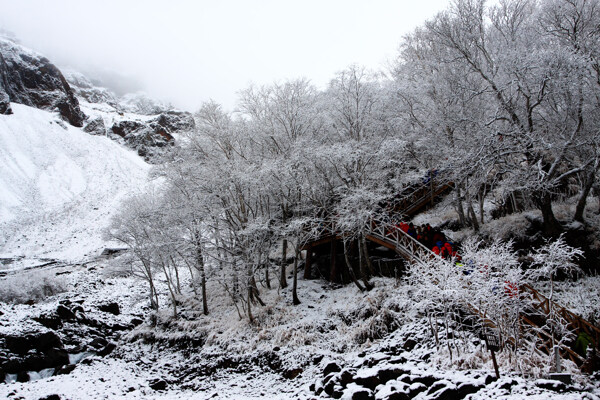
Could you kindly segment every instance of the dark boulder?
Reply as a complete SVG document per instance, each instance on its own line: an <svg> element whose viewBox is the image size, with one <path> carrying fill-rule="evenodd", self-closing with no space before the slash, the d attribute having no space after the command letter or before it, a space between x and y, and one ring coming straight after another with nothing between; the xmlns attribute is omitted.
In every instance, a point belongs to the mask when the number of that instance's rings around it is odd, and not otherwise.
<svg viewBox="0 0 600 400"><path fill-rule="evenodd" d="M16 354L23 355L32 350L45 351L52 348L62 348L63 345L59 337L53 332L43 332L45 333L30 334L23 336L5 336L5 344L9 351Z"/></svg>
<svg viewBox="0 0 600 400"><path fill-rule="evenodd" d="M445 387L431 394L429 398L427 399L436 400L454 400L459 398L458 395L457 389L452 387Z"/></svg>
<svg viewBox="0 0 600 400"><path fill-rule="evenodd" d="M158 154L158 149L166 147L174 144L174 139L169 130L155 122L146 122L127 120L114 123L110 130L113 134L123 138L127 146L137 150L139 155L149 160L153 155Z"/></svg>
<svg viewBox="0 0 600 400"><path fill-rule="evenodd" d="M99 310L115 315L119 315L120 313L120 308L119 304L115 302L111 302L111 303L100 305L98 307Z"/></svg>
<svg viewBox="0 0 600 400"><path fill-rule="evenodd" d="M189 131L195 128L195 122L193 116L188 112L173 111L169 111L161 114L154 120L157 124L165 128L170 132L185 131Z"/></svg>
<svg viewBox="0 0 600 400"><path fill-rule="evenodd" d="M370 400L374 399L374 397L372 391L365 388L354 390L351 397L352 400Z"/></svg>
<svg viewBox="0 0 600 400"><path fill-rule="evenodd" d="M290 369L287 369L283 371L283 377L287 379L294 379L298 376L303 372L303 369L301 368L294 368Z"/></svg>
<svg viewBox="0 0 600 400"><path fill-rule="evenodd" d="M396 379L406 373L408 373L406 371L398 367L386 367L379 370L378 375L379 381L383 384L391 380Z"/></svg>
<svg viewBox="0 0 600 400"><path fill-rule="evenodd" d="M3 89L2 85L0 83L0 114L3 115L11 115L13 112L10 105L10 99L8 95Z"/></svg>
<svg viewBox="0 0 600 400"><path fill-rule="evenodd" d="M63 325L61 318L58 315L54 314L43 314L39 316L32 318L35 321L47 328L55 330L60 329Z"/></svg>
<svg viewBox="0 0 600 400"><path fill-rule="evenodd" d="M136 121L121 121L117 122L112 126L111 131L115 134L124 138L126 138L129 136L145 129L146 125L140 122Z"/></svg>
<svg viewBox="0 0 600 400"><path fill-rule="evenodd" d="M30 377L29 378L29 374L25 371L20 371L22 372L17 373L17 382L22 382L20 383L28 382Z"/></svg>
<svg viewBox="0 0 600 400"><path fill-rule="evenodd" d="M154 379L150 381L149 382L149 387L153 389L153 390L160 391L165 390L167 386L167 382L165 380L159 379Z"/></svg>
<svg viewBox="0 0 600 400"><path fill-rule="evenodd" d="M78 100L70 86L59 69L46 58L23 47L7 39L0 39L0 81L1 91L13 102L37 108L58 111L62 118L74 126L81 127L86 117L80 109ZM5 96L0 95L0 107L7 113Z"/></svg>
<svg viewBox="0 0 600 400"><path fill-rule="evenodd" d="M378 371L373 371L369 374L357 374L354 378L354 382L359 385L374 390L381 382L378 376Z"/></svg>
<svg viewBox="0 0 600 400"><path fill-rule="evenodd" d="M109 354L116 349L116 344L111 342L110 342L96 354L100 355L99 356L103 357Z"/></svg>
<svg viewBox="0 0 600 400"><path fill-rule="evenodd" d="M329 395L330 396L332 396L334 389L338 384L337 379L333 378L331 379L329 379L323 386L323 391Z"/></svg>
<svg viewBox="0 0 600 400"><path fill-rule="evenodd" d="M467 382L461 384L457 387L458 395L459 398L463 398L470 394L474 394L480 390L485 386L482 384Z"/></svg>
<svg viewBox="0 0 600 400"><path fill-rule="evenodd" d="M60 396L57 394L52 394L39 399L40 400L61 400Z"/></svg>
<svg viewBox="0 0 600 400"><path fill-rule="evenodd" d="M410 339L406 340L403 346L403 350L407 351L411 351L412 350L416 347L417 343L414 339Z"/></svg>
<svg viewBox="0 0 600 400"><path fill-rule="evenodd" d="M84 131L90 134L95 135L105 135L106 133L106 129L105 124L103 118L99 117L89 120L88 120L88 121L83 128Z"/></svg>
<svg viewBox="0 0 600 400"><path fill-rule="evenodd" d="M74 364L66 364L68 365L64 365L56 371L55 375L65 375L71 373L76 367L76 365Z"/></svg>
<svg viewBox="0 0 600 400"><path fill-rule="evenodd" d="M556 380L542 379L538 379L535 383L536 386L540 388L556 392L563 392L566 390L567 386L563 382Z"/></svg>
<svg viewBox="0 0 600 400"><path fill-rule="evenodd" d="M71 309L66 306L61 304L57 306L56 313L61 319L67 321L71 321L76 319L76 315L75 314Z"/></svg>
<svg viewBox="0 0 600 400"><path fill-rule="evenodd" d="M339 375L339 381L342 386L345 387L350 383L353 381L353 371L346 369L344 369Z"/></svg>
<svg viewBox="0 0 600 400"><path fill-rule="evenodd" d="M42 363L43 367L39 368L35 368L32 370L39 370L47 368L56 368L65 365L69 364L69 357L68 353L64 350L60 349L53 349L55 348L44 351L44 355Z"/></svg>
<svg viewBox="0 0 600 400"><path fill-rule="evenodd" d="M323 376L326 376L333 372L337 372L341 371L341 369L339 365L337 363L333 362L329 362L325 367L323 370Z"/></svg>
<svg viewBox="0 0 600 400"><path fill-rule="evenodd" d="M100 349L108 345L108 341L105 339L101 337L98 337L96 338L90 342L88 346L96 349Z"/></svg>
<svg viewBox="0 0 600 400"><path fill-rule="evenodd" d="M418 395L418 394L427 390L427 386L425 384L419 383L415 383L410 385L409 390L409 398L413 398Z"/></svg>
<svg viewBox="0 0 600 400"><path fill-rule="evenodd" d="M414 376L409 376L410 380L406 383L421 383L427 387L430 387L434 385L438 380L438 379L432 376L428 375L422 375L424 376L420 376L412 377Z"/></svg>

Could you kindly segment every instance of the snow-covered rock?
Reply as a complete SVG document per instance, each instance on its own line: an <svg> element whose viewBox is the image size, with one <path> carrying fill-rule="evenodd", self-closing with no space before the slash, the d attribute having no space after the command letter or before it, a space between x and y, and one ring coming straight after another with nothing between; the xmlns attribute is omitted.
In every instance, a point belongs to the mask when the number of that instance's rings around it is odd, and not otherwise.
<svg viewBox="0 0 600 400"><path fill-rule="evenodd" d="M79 107L79 103L67 81L59 69L46 58L8 39L0 38L0 114L10 114L10 109L8 101L48 110L57 110L64 119L74 126L81 127L86 117Z"/></svg>
<svg viewBox="0 0 600 400"><path fill-rule="evenodd" d="M65 77L70 84L76 96L89 103L102 104L107 104L115 108L116 111L122 109L119 105L118 100L114 93L105 88L94 85L90 79L84 75L74 70L66 69L64 72Z"/></svg>

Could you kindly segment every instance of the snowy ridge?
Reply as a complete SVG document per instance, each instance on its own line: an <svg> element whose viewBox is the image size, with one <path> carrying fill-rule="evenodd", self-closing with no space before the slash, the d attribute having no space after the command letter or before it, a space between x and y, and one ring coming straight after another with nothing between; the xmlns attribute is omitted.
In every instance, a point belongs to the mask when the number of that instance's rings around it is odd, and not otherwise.
<svg viewBox="0 0 600 400"><path fill-rule="evenodd" d="M129 193L145 189L149 166L134 153L105 137L89 135L80 129L68 126L52 113L13 103L14 115L0 117L0 224L0 255L4 257L25 256L47 257L71 260L79 259L106 245L102 239L102 231L109 221L112 214L118 210L120 201Z"/></svg>

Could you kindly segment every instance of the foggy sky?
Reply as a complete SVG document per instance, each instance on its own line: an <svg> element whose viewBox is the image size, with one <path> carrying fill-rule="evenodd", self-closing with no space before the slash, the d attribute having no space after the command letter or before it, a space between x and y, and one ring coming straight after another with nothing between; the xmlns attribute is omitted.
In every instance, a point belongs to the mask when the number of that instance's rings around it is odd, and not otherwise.
<svg viewBox="0 0 600 400"><path fill-rule="evenodd" d="M323 89L335 73L354 63L377 69L383 68L386 61L394 57L402 37L446 7L449 0L362 0L305 0L301 1L269 0L201 0L197 1L171 0L0 0L0 27L13 32L23 44L43 54L61 67L70 67L84 72L103 71L104 75L118 73L119 79L131 89L142 88L153 97L168 101L181 108L193 111L204 101L212 99L233 110L237 92L252 83L260 85L304 76Z"/></svg>

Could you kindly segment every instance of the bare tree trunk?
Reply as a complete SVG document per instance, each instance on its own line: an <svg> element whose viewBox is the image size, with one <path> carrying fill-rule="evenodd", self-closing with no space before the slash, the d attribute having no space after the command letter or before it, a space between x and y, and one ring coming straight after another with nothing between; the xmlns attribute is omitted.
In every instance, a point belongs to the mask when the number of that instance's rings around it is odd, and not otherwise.
<svg viewBox="0 0 600 400"><path fill-rule="evenodd" d="M267 288L267 289L271 289L270 279L269 272L269 266L268 262L266 263L265 264L265 284Z"/></svg>
<svg viewBox="0 0 600 400"><path fill-rule="evenodd" d="M595 182L595 170L591 170L585 178L583 187L577 204L575 213L573 218L575 221L584 222L583 216L588 196L592 187Z"/></svg>
<svg viewBox="0 0 600 400"><path fill-rule="evenodd" d="M202 244L199 230L195 230L194 234L195 236L194 246L196 251L195 254L196 264L195 269L199 272L201 280L201 292L203 308L203 314L206 315L209 313L207 303L206 278L205 265L203 257ZM193 291L196 293L195 286ZM218 240L217 245L218 247Z"/></svg>
<svg viewBox="0 0 600 400"><path fill-rule="evenodd" d="M252 276L250 280L250 285L252 289L251 293L251 297L253 301L257 301L260 305L264 307L266 304L264 303L260 297L260 294L254 276Z"/></svg>
<svg viewBox="0 0 600 400"><path fill-rule="evenodd" d="M293 302L294 305L298 305L301 303L297 295L297 277L298 263L299 251L297 248L295 251L294 261L293 274L293 286L292 290Z"/></svg>
<svg viewBox="0 0 600 400"><path fill-rule="evenodd" d="M456 208L459 218L459 222L461 226L465 226L466 224L466 220L464 210L462 203L461 186L459 183L457 186L456 184L456 194L455 198L456 202Z"/></svg>
<svg viewBox="0 0 600 400"><path fill-rule="evenodd" d="M179 275L178 268L172 256L169 256L171 263L175 272L176 280L176 292L177 294L181 294L181 287Z"/></svg>
<svg viewBox="0 0 600 400"><path fill-rule="evenodd" d="M479 231L479 225L476 214L475 214L470 197L467 202L468 213L469 213L473 227L473 228L476 232Z"/></svg>
<svg viewBox="0 0 600 400"><path fill-rule="evenodd" d="M288 243L287 239L283 239L282 254L281 264L280 275L280 286L281 288L285 288L288 286L286 278L286 269L287 251L287 247Z"/></svg>
<svg viewBox="0 0 600 400"><path fill-rule="evenodd" d="M247 314L250 322L253 322L253 317L251 308L252 298L251 300L252 294L252 288L250 284L248 284L247 291Z"/></svg>
<svg viewBox="0 0 600 400"><path fill-rule="evenodd" d="M562 231L562 227L556 218L553 212L552 207L552 202L550 194L548 192L544 192L536 198L536 202L539 208L542 213L543 221L543 229L545 234L552 236L558 235Z"/></svg>
<svg viewBox="0 0 600 400"><path fill-rule="evenodd" d="M479 210L480 220L481 224L484 224L484 203L486 195L486 185L482 184L478 194L478 200Z"/></svg>
<svg viewBox="0 0 600 400"><path fill-rule="evenodd" d="M282 256L280 270L280 286L282 289L288 286L286 278L286 273L287 251L288 240L284 237L282 245ZM282 213L282 221L285 225L286 221L287 209L283 203L281 207Z"/></svg>
<svg viewBox="0 0 600 400"><path fill-rule="evenodd" d="M167 285L170 295L173 308L173 317L176 318L177 316L177 305L175 292L173 286L170 275L167 270L167 268L164 262L161 262L163 270L167 283Z"/></svg>
<svg viewBox="0 0 600 400"><path fill-rule="evenodd" d="M359 263L361 275L362 280L367 291L372 289L373 285L368 281L371 275L369 272L373 270L373 268L370 264L370 260L368 254L366 247L366 243L364 238L365 237L361 235L358 240L359 254ZM368 266L370 265L370 269Z"/></svg>
<svg viewBox="0 0 600 400"><path fill-rule="evenodd" d="M366 289L360 284L355 275L351 264L348 256L346 240L343 240L344 252L344 256L347 268L352 281L358 287L360 291L365 291Z"/></svg>
<svg viewBox="0 0 600 400"><path fill-rule="evenodd" d="M151 308L154 310L158 310L159 306L157 293L154 285L153 280L149 280L150 290L150 298Z"/></svg>
<svg viewBox="0 0 600 400"><path fill-rule="evenodd" d="M152 270L150 263L143 259L140 259L143 265L146 278L149 284L149 289L150 305L153 310L158 310L159 306L158 296L156 290L154 283Z"/></svg>
<svg viewBox="0 0 600 400"><path fill-rule="evenodd" d="M360 239L362 247L363 247L363 255L365 259L367 267L368 267L369 275L372 276L376 273L375 272L373 265L369 256L368 247L367 248L366 238L362 234Z"/></svg>

